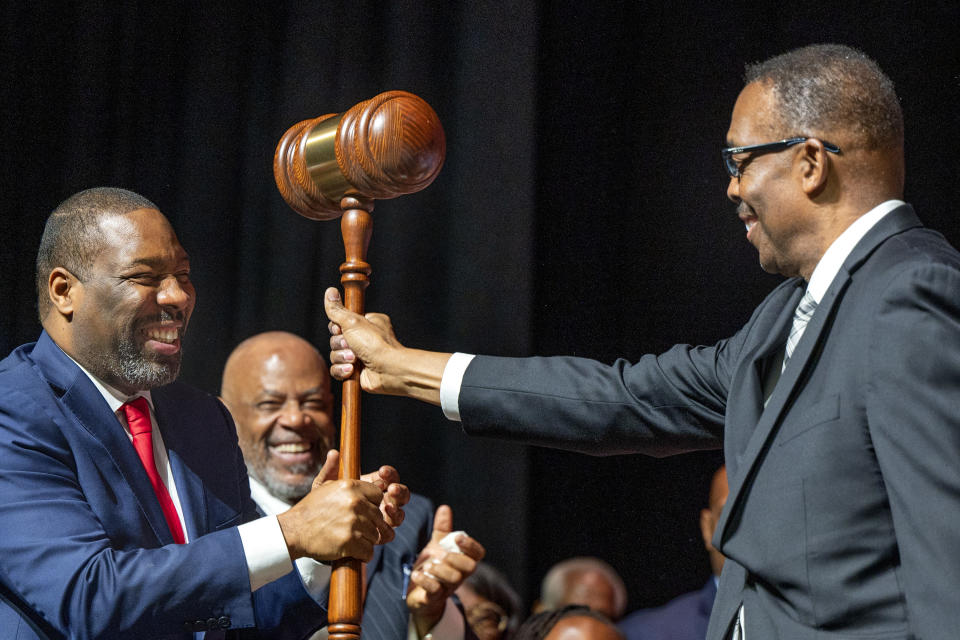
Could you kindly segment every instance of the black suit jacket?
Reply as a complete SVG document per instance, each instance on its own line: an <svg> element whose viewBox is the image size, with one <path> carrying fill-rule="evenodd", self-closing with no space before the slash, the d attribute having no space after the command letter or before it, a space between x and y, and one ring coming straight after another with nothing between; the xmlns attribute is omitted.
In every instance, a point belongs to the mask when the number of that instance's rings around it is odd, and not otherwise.
<svg viewBox="0 0 960 640"><path fill-rule="evenodd" d="M659 455L723 446L731 490L713 542L727 557L707 638L720 640L727 632L741 603L745 605L747 639L952 638L960 627L956 593L960 578L960 337L960 255L937 233L923 228L909 205L888 213L857 245L828 289L764 408L762 386L764 370L782 350L805 282L789 279L768 296L737 335L708 347L678 346L659 356L645 356L634 365L621 360L609 366L578 358L475 359L465 371L459 407L466 432L598 454L640 452Z"/></svg>

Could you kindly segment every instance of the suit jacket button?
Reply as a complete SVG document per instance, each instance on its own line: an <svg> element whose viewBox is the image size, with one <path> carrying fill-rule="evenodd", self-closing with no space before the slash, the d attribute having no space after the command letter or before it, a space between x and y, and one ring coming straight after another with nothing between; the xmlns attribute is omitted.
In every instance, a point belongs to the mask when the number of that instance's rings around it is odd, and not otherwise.
<svg viewBox="0 0 960 640"><path fill-rule="evenodd" d="M217 618L211 616L205 623L205 630L214 630L219 628L219 622Z"/></svg>
<svg viewBox="0 0 960 640"><path fill-rule="evenodd" d="M230 616L221 616L218 621L219 623L219 628L224 629L230 629L232 622Z"/></svg>

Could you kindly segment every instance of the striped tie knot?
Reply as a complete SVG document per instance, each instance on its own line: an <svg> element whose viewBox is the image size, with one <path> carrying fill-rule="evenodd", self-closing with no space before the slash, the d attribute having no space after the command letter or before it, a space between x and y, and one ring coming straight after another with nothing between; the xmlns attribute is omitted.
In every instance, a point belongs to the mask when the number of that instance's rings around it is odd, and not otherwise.
<svg viewBox="0 0 960 640"><path fill-rule="evenodd" d="M785 350L783 367L785 368L787 363L804 332L806 327L817 307L817 303L808 289L804 294L795 311L793 321L786 345Z"/></svg>

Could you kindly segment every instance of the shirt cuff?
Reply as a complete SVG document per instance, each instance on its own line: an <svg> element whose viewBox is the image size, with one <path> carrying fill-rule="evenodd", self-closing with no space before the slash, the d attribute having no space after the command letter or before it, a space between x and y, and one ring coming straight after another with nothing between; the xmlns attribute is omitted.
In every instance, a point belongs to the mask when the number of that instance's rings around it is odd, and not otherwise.
<svg viewBox="0 0 960 640"><path fill-rule="evenodd" d="M448 598L445 604L444 612L440 619L434 626L422 639L418 637L412 616L409 617L407 640L461 640L465 637L465 624L464 619L458 607L454 604L452 599Z"/></svg>
<svg viewBox="0 0 960 640"><path fill-rule="evenodd" d="M475 355L457 352L451 355L446 365L441 379L440 390L441 407L445 416L452 421L460 421L459 402L459 395L464 374Z"/></svg>
<svg viewBox="0 0 960 640"><path fill-rule="evenodd" d="M274 514L237 526L246 559L252 592L261 587L287 574L294 568L277 518Z"/></svg>
<svg viewBox="0 0 960 640"><path fill-rule="evenodd" d="M318 602L325 602L332 571L331 566L317 561L308 557L300 557L294 563L302 582L305 588L312 598Z"/></svg>

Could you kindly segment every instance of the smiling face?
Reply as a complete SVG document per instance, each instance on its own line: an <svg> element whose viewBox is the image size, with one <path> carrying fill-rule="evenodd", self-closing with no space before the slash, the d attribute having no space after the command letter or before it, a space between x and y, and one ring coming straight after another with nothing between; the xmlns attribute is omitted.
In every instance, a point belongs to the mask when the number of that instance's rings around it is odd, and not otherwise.
<svg viewBox="0 0 960 640"><path fill-rule="evenodd" d="M106 215L99 219L100 248L84 279L74 284L71 314L66 328L70 355L97 377L126 393L153 388L173 381L179 372L181 357L181 340L195 304L195 292L189 277L190 268L189 259L166 218L156 209L138 209L123 215Z"/></svg>
<svg viewBox="0 0 960 640"><path fill-rule="evenodd" d="M807 277L822 253L816 222L804 209L807 199L801 187L797 157L804 150L802 143L777 152L752 155L748 152L735 157L742 176L730 179L727 195L737 206L737 214L747 227L747 238L758 250L761 267L766 271L790 277L800 275ZM775 93L763 84L751 83L745 87L736 101L727 138L728 146L743 146L772 142L803 133L785 130L778 124Z"/></svg>
<svg viewBox="0 0 960 640"><path fill-rule="evenodd" d="M309 492L314 478L320 469L333 442L334 430L331 418L332 400L326 364L311 344L291 334L272 332L246 340L230 357L224 371L222 396L235 420L241 449L251 475L267 487L272 494L290 502L298 500Z"/></svg>

